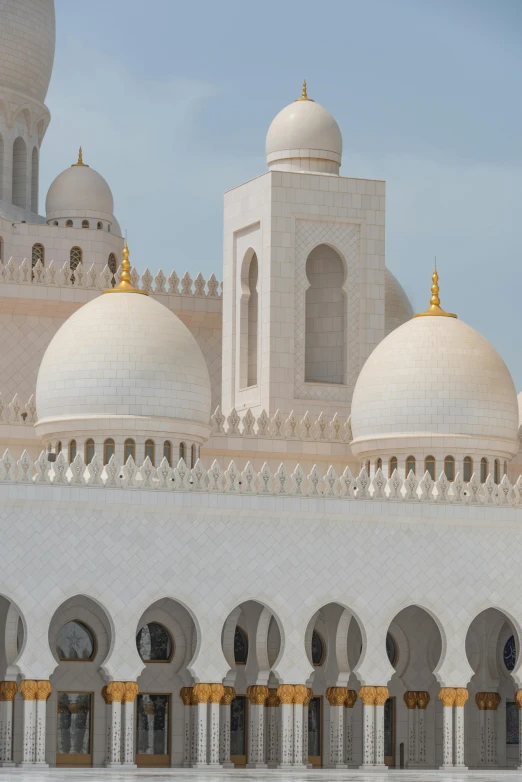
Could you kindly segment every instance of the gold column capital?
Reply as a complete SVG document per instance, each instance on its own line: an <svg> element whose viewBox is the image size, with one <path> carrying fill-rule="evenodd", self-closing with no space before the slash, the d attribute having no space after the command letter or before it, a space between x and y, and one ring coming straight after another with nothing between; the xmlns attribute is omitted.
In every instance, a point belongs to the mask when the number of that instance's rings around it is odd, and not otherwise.
<svg viewBox="0 0 522 782"><path fill-rule="evenodd" d="M522 689L518 689L515 695L515 700L519 709L522 709Z"/></svg>
<svg viewBox="0 0 522 782"><path fill-rule="evenodd" d="M220 704L221 700L224 695L225 690L224 686L220 683L211 683L210 686L210 691L209 702L213 704Z"/></svg>
<svg viewBox="0 0 522 782"><path fill-rule="evenodd" d="M416 693L417 697L417 704L418 708L423 710L426 709L430 701L430 696L429 692L425 691L419 691Z"/></svg>
<svg viewBox="0 0 522 782"><path fill-rule="evenodd" d="M313 692L312 688L307 688L307 695L305 699L303 705L307 707L310 703L313 697Z"/></svg>
<svg viewBox="0 0 522 782"><path fill-rule="evenodd" d="M354 705L357 699L357 691L348 689L346 698L344 702L344 706L347 708L353 708Z"/></svg>
<svg viewBox="0 0 522 782"><path fill-rule="evenodd" d="M192 705L196 705L203 704L207 703L210 697L211 693L211 688L210 684L204 683L199 683L194 686L192 692Z"/></svg>
<svg viewBox="0 0 522 782"><path fill-rule="evenodd" d="M469 697L469 693L467 688L455 688L456 695L455 700L455 707L463 707L467 701Z"/></svg>
<svg viewBox="0 0 522 782"><path fill-rule="evenodd" d="M403 696L404 702L408 710L412 710L416 708L417 704L417 691L406 691Z"/></svg>
<svg viewBox="0 0 522 782"><path fill-rule="evenodd" d="M0 681L0 702L4 701L13 701L16 694L18 690L18 684L14 681Z"/></svg>
<svg viewBox="0 0 522 782"><path fill-rule="evenodd" d="M294 701L294 686L286 684L287 685L280 685L277 689L277 696L279 697L281 705L291 705Z"/></svg>
<svg viewBox="0 0 522 782"><path fill-rule="evenodd" d="M182 700L184 705L187 706L191 704L192 692L192 687L182 687L180 691L180 696Z"/></svg>
<svg viewBox="0 0 522 782"><path fill-rule="evenodd" d="M51 683L47 680L36 680L36 694L35 699L38 701L47 701L52 691Z"/></svg>
<svg viewBox="0 0 522 782"><path fill-rule="evenodd" d="M376 687L372 686L361 686L359 690L359 696L365 706L374 705L376 698Z"/></svg>
<svg viewBox="0 0 522 782"><path fill-rule="evenodd" d="M235 689L229 686L224 686L224 693L220 702L222 706L223 705L230 705L236 696Z"/></svg>
<svg viewBox="0 0 522 782"><path fill-rule="evenodd" d="M328 687L325 694L330 706L336 706L340 707L343 706L346 700L348 691L346 687L336 687Z"/></svg>
<svg viewBox="0 0 522 782"><path fill-rule="evenodd" d="M445 687L440 689L439 694L439 698L443 704L444 707L452 707L455 701L456 696L456 692L455 688L449 687Z"/></svg>
<svg viewBox="0 0 522 782"><path fill-rule="evenodd" d="M491 710L496 711L501 701L501 697L498 693L494 692L485 692L486 698L486 710Z"/></svg>
<svg viewBox="0 0 522 782"><path fill-rule="evenodd" d="M106 688L106 703L122 703L125 693L125 683L120 681L110 681Z"/></svg>
<svg viewBox="0 0 522 782"><path fill-rule="evenodd" d="M388 687L380 686L376 686L375 706L383 706L389 697L389 692Z"/></svg>
<svg viewBox="0 0 522 782"><path fill-rule="evenodd" d="M124 682L124 692L121 703L130 703L135 701L136 697L139 692L139 685L135 682L132 681L128 682Z"/></svg>
<svg viewBox="0 0 522 782"><path fill-rule="evenodd" d="M277 693L277 688L268 688L268 696L265 705L268 707L278 707L280 704L280 699Z"/></svg>
<svg viewBox="0 0 522 782"><path fill-rule="evenodd" d="M24 700L28 701L32 701L36 700L37 682L34 680L22 680L19 685L21 694L22 694Z"/></svg>
<svg viewBox="0 0 522 782"><path fill-rule="evenodd" d="M293 703L297 705L303 705L308 695L308 688L304 685L299 684L294 686L294 696Z"/></svg>
<svg viewBox="0 0 522 782"><path fill-rule="evenodd" d="M261 685L251 685L247 687L246 694L251 705L264 706L269 694L268 687Z"/></svg>

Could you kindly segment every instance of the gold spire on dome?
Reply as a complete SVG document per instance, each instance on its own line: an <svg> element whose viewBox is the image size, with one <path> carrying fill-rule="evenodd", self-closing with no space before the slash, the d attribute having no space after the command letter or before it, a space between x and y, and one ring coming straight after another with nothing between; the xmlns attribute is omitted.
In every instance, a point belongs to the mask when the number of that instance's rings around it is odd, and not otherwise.
<svg viewBox="0 0 522 782"><path fill-rule="evenodd" d="M424 312L416 314L413 317L434 316L440 316L457 318L456 314L449 313L445 311L440 307L439 288L438 282L439 278L436 267L436 261L432 276L432 280L430 304L429 308Z"/></svg>
<svg viewBox="0 0 522 782"><path fill-rule="evenodd" d="M110 288L102 292L105 294L121 292L124 293L134 293L148 295L146 291L135 288L131 283L130 268L131 268L129 258L130 254L126 238L125 240L122 255L122 259L120 281L114 288Z"/></svg>
<svg viewBox="0 0 522 782"><path fill-rule="evenodd" d="M73 166L82 166L89 167L88 165L83 162L83 157L82 148L81 146L79 147L78 158L77 163L73 164Z"/></svg>
<svg viewBox="0 0 522 782"><path fill-rule="evenodd" d="M307 85L306 78L303 82L302 89L302 93L300 98L296 99L296 101L294 102L301 101L306 101L315 102L307 96Z"/></svg>

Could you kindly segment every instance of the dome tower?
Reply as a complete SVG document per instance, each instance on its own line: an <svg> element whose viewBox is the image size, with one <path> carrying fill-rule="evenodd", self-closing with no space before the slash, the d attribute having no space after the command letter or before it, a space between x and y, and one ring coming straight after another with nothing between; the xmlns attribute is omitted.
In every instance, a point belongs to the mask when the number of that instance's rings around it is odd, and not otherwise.
<svg viewBox="0 0 522 782"><path fill-rule="evenodd" d="M30 214L38 213L38 184L40 147L50 120L50 114L44 103L51 77L55 47L55 17L54 0L3 0L0 4L0 215L2 211L2 202L11 207L8 215L31 221ZM12 206L19 209L13 213Z"/></svg>

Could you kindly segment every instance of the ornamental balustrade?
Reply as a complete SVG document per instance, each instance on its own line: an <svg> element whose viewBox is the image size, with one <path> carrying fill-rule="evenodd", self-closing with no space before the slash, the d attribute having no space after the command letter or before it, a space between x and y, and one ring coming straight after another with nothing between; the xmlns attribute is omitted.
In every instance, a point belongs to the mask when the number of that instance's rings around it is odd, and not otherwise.
<svg viewBox="0 0 522 782"><path fill-rule="evenodd" d="M315 419L307 411L300 420L293 410L287 418L283 418L279 410L270 418L264 409L256 419L249 408L241 418L235 409L225 418L219 406L211 417L212 431L212 436L267 438L271 439L302 440L312 440L330 442L349 443L353 440L350 417L344 422L336 413L331 420L321 412Z"/></svg>
<svg viewBox="0 0 522 782"><path fill-rule="evenodd" d="M69 287L98 290L104 290L112 287L114 279L120 279L121 267L114 273L108 265L100 272L93 263L87 270L81 262L72 272L69 259L61 267L51 261L46 267L39 260L33 268L31 261L25 259L18 266L11 257L6 264L0 264L0 282L22 284L33 286L43 285L61 287ZM200 272L193 280L187 271L180 279L174 270L167 278L162 269L154 276L147 268L140 277L135 268L131 268L131 280L133 285L151 294L164 294L212 298L222 298L222 285L213 274L206 281Z"/></svg>
<svg viewBox="0 0 522 782"><path fill-rule="evenodd" d="M114 454L105 466L97 453L87 466L79 453L70 465L62 450L51 463L48 452L44 450L34 463L25 450L17 461L7 449L0 461L0 483L55 485L75 487L92 487L118 489L187 492L200 492L247 495L331 499L346 499L362 501L427 503L515 507L522 504L522 475L513 486L505 475L497 486L490 474L482 484L474 473L469 482L464 482L459 472L451 483L443 472L434 482L427 471L420 479L412 472L403 480L396 471L386 480L380 468L371 479L365 468L355 477L347 466L340 476L331 465L325 472L314 465L307 475L298 463L291 471L283 462L274 473L265 461L260 471L256 471L249 461L242 470L232 460L224 471L216 459L208 470L199 459L191 470L182 459L172 468L164 457L157 469L147 457L139 467L130 456L124 464L117 464Z"/></svg>

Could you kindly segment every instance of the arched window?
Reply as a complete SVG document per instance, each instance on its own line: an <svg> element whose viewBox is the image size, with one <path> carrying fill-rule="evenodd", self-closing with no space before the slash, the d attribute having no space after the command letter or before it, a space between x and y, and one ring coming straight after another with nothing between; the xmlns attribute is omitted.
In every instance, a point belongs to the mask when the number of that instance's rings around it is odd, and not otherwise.
<svg viewBox="0 0 522 782"><path fill-rule="evenodd" d="M72 463L76 457L77 451L77 447L76 440L72 439L69 443L69 462Z"/></svg>
<svg viewBox="0 0 522 782"><path fill-rule="evenodd" d="M111 458L111 457L115 455L115 442L113 438L107 438L104 442L104 465L108 464Z"/></svg>
<svg viewBox="0 0 522 782"><path fill-rule="evenodd" d="M153 466L155 463L155 450L154 441L151 439L147 439L145 442L145 458L149 458Z"/></svg>
<svg viewBox="0 0 522 782"><path fill-rule="evenodd" d="M58 656L61 661L88 661L93 659L95 655L95 640L94 635L90 629L84 624L77 620L73 620L66 623L59 631L57 641L57 652Z"/></svg>
<svg viewBox="0 0 522 782"><path fill-rule="evenodd" d="M163 456L167 461L170 467L171 465L172 467L172 445L170 441L166 440L165 442L164 440L163 451Z"/></svg>
<svg viewBox="0 0 522 782"><path fill-rule="evenodd" d="M326 650L324 641L322 637L318 632L314 630L312 636L312 662L314 666L320 666L323 664L325 657L325 652Z"/></svg>
<svg viewBox="0 0 522 782"><path fill-rule="evenodd" d="M321 244L312 250L306 261L306 276L309 286L305 293L305 382L314 382L344 384L346 368L345 300L344 284L345 274L343 262L336 251L325 244Z"/></svg>
<svg viewBox="0 0 522 782"><path fill-rule="evenodd" d="M73 220L69 219L66 222L66 227L73 227Z"/></svg>
<svg viewBox="0 0 522 782"><path fill-rule="evenodd" d="M94 456L95 452L95 444L93 438L88 438L85 443L85 464L89 464Z"/></svg>
<svg viewBox="0 0 522 782"><path fill-rule="evenodd" d="M500 463L498 459L495 459L494 464L494 480L495 484L499 484L500 482Z"/></svg>
<svg viewBox="0 0 522 782"><path fill-rule="evenodd" d="M41 243L35 243L32 247L32 268L34 268L38 262L41 262L42 266L44 265L45 256L45 252L44 247Z"/></svg>
<svg viewBox="0 0 522 782"><path fill-rule="evenodd" d="M248 638L244 630L237 625L235 632L234 641L234 658L236 664L246 664L248 655Z"/></svg>
<svg viewBox="0 0 522 782"><path fill-rule="evenodd" d="M111 232L111 227L109 223L107 227L108 232Z"/></svg>
<svg viewBox="0 0 522 782"><path fill-rule="evenodd" d="M170 635L164 626L156 622L150 622L140 629L136 638L137 648L141 658L145 662L168 662L172 659L173 649L173 643Z"/></svg>
<svg viewBox="0 0 522 782"><path fill-rule="evenodd" d="M398 651L396 641L390 633L387 633L386 638L386 651L390 664L394 666L396 665L398 658Z"/></svg>
<svg viewBox="0 0 522 782"><path fill-rule="evenodd" d="M114 288L116 284L116 280L115 276L117 271L118 266L117 265L117 261L116 257L114 253L110 253L108 257L108 261L107 265L112 275L111 283Z"/></svg>
<svg viewBox="0 0 522 782"><path fill-rule="evenodd" d="M391 457L389 463L389 477L391 478L393 474L393 472L397 469L398 463L397 457Z"/></svg>
<svg viewBox="0 0 522 782"><path fill-rule="evenodd" d="M62 450L62 442L60 441L58 441L56 448L56 454L58 455Z"/></svg>
<svg viewBox="0 0 522 782"><path fill-rule="evenodd" d="M406 460L406 477L408 476L411 471L415 474L416 470L416 462L415 457L411 456L408 456Z"/></svg>
<svg viewBox="0 0 522 782"><path fill-rule="evenodd" d="M130 456L135 461L136 456L135 445L135 441L131 438L127 438L124 442L124 462L126 463Z"/></svg>
<svg viewBox="0 0 522 782"><path fill-rule="evenodd" d="M366 464L362 465L365 467L367 475L370 475L370 469L371 467L370 460L368 460L367 459Z"/></svg>
<svg viewBox="0 0 522 782"><path fill-rule="evenodd" d="M185 445L182 441L179 445L179 457L180 461L182 458L185 462Z"/></svg>
<svg viewBox="0 0 522 782"><path fill-rule="evenodd" d="M480 477L481 483L485 483L488 475L488 461L484 456L481 460L480 471Z"/></svg>
<svg viewBox="0 0 522 782"><path fill-rule="evenodd" d="M506 642L504 647L503 654L503 658L506 669L510 672L513 671L516 664L517 654L515 638L512 634Z"/></svg>
<svg viewBox="0 0 522 782"><path fill-rule="evenodd" d="M97 230L102 230L103 226L102 222L100 221L98 221L97 224Z"/></svg>
<svg viewBox="0 0 522 782"><path fill-rule="evenodd" d="M89 228L89 221L85 219L83 220L82 221L82 228Z"/></svg>
<svg viewBox="0 0 522 782"><path fill-rule="evenodd" d="M449 481L453 481L455 477L455 462L454 457L450 456L446 456L444 460L444 469L446 477Z"/></svg>
<svg viewBox="0 0 522 782"><path fill-rule="evenodd" d="M54 222L53 220L53 225L56 226L60 225L59 224L57 220L55 220Z"/></svg>
<svg viewBox="0 0 522 782"><path fill-rule="evenodd" d="M197 460L197 448L195 444L192 444L191 449L191 468L194 468L195 465Z"/></svg>
<svg viewBox="0 0 522 782"><path fill-rule="evenodd" d="M25 141L20 136L14 141L13 148L12 183L12 204L23 208L27 208L26 195L27 171L27 153Z"/></svg>
<svg viewBox="0 0 522 782"><path fill-rule="evenodd" d="M380 458L378 458L376 464L376 471L380 469L381 471L382 469L382 459Z"/></svg>
<svg viewBox="0 0 522 782"><path fill-rule="evenodd" d="M240 316L241 320L240 333L240 379L241 387L249 387L257 384L258 346L258 262L256 253L250 249L243 262L241 274L242 295L240 302Z"/></svg>
<svg viewBox="0 0 522 782"><path fill-rule="evenodd" d="M35 146L32 151L31 180L31 211L34 213L38 213L38 195L39 185L38 178L39 174L38 157L38 150Z"/></svg>
<svg viewBox="0 0 522 782"><path fill-rule="evenodd" d="M425 472L429 472L428 473L433 481L437 480L436 479L436 460L432 455L428 455L425 459Z"/></svg>
<svg viewBox="0 0 522 782"><path fill-rule="evenodd" d="M473 461L471 457L468 456L464 458L463 467L463 477L464 481L469 482L471 479L473 472Z"/></svg>
<svg viewBox="0 0 522 782"><path fill-rule="evenodd" d="M75 246L70 249L70 268L73 273L75 270L82 261L82 248Z"/></svg>

